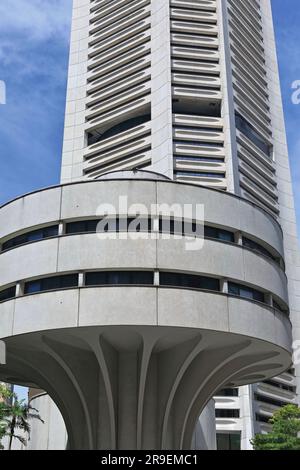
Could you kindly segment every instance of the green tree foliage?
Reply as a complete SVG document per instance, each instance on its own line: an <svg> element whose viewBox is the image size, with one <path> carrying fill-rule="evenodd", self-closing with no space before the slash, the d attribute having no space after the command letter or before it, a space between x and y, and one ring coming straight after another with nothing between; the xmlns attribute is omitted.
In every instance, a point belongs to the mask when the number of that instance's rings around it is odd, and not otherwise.
<svg viewBox="0 0 300 470"><path fill-rule="evenodd" d="M1 384L0 385L0 450L3 450L3 446L1 442L6 435L7 427L7 420L9 416L9 408L8 404L10 399L11 399L11 392L8 388Z"/></svg>
<svg viewBox="0 0 300 470"><path fill-rule="evenodd" d="M0 450L4 448L1 442L5 436L9 438L9 450L11 450L14 439L18 440L20 442L25 446L27 445L27 439L30 435L30 421L33 419L37 419L42 422L44 422L35 408L34 408L24 400L19 400L17 395L5 387L0 386Z"/></svg>
<svg viewBox="0 0 300 470"><path fill-rule="evenodd" d="M300 409L295 405L289 404L276 411L270 420L270 424L272 424L272 430L269 434L263 435L257 434L253 440L251 440L254 450L300 450Z"/></svg>

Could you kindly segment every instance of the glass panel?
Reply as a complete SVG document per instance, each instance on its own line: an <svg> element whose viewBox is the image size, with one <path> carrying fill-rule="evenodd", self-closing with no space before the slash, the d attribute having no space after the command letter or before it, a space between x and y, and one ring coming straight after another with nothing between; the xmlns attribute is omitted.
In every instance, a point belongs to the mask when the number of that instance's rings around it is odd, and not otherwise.
<svg viewBox="0 0 300 470"><path fill-rule="evenodd" d="M251 249L256 251L270 258L274 259L274 258L269 251L262 246L256 242L245 237L243 237L243 246L244 246Z"/></svg>
<svg viewBox="0 0 300 470"><path fill-rule="evenodd" d="M240 115L236 113L236 125L237 129L241 132L255 145L264 153L269 157L271 156L271 148L268 143L264 141L262 137L258 134L252 125L244 118Z"/></svg>
<svg viewBox="0 0 300 470"><path fill-rule="evenodd" d="M227 434L217 434L217 450L230 450L229 446L230 442Z"/></svg>
<svg viewBox="0 0 300 470"><path fill-rule="evenodd" d="M249 288L245 286L233 283L229 283L228 286L228 290L229 294L238 296L244 298L257 301L264 303L265 302L265 298L264 294L256 290Z"/></svg>
<svg viewBox="0 0 300 470"><path fill-rule="evenodd" d="M237 388L225 388L227 389L222 389L218 391L215 395L217 397L238 397L239 395L239 389Z"/></svg>
<svg viewBox="0 0 300 470"><path fill-rule="evenodd" d="M70 274L72 275L61 276L60 279L60 288L64 289L67 288L77 287L78 285L78 274Z"/></svg>
<svg viewBox="0 0 300 470"><path fill-rule="evenodd" d="M220 229L213 227L205 226L204 230L205 236L206 238L210 238L223 240L225 241L234 242L234 235L232 232Z"/></svg>
<svg viewBox="0 0 300 470"><path fill-rule="evenodd" d="M44 230L40 230L32 232L31 232L27 234L27 242L41 240L44 238L43 231Z"/></svg>
<svg viewBox="0 0 300 470"><path fill-rule="evenodd" d="M43 234L44 238L46 238L58 236L58 225L50 227L48 227L44 228L43 231L44 232Z"/></svg>
<svg viewBox="0 0 300 470"><path fill-rule="evenodd" d="M211 278L205 278L200 276L184 274L180 273L176 273L160 272L160 284L164 286L183 287L197 289L203 289L208 290L219 291L220 287L219 280Z"/></svg>
<svg viewBox="0 0 300 470"><path fill-rule="evenodd" d="M2 246L2 251L4 251L27 243L30 242L41 240L47 238L58 235L58 227L57 225L55 226L47 227L42 229L29 232L26 233L5 242Z"/></svg>
<svg viewBox="0 0 300 470"><path fill-rule="evenodd" d="M240 410L238 409L216 409L215 412L217 418L239 418L240 416Z"/></svg>
<svg viewBox="0 0 300 470"><path fill-rule="evenodd" d="M16 288L15 286L8 289L6 289L0 292L0 302L14 298L16 294Z"/></svg>
<svg viewBox="0 0 300 470"><path fill-rule="evenodd" d="M230 434L230 450L241 450L241 435L239 434Z"/></svg>
<svg viewBox="0 0 300 470"><path fill-rule="evenodd" d="M81 221L79 222L75 222L66 224L66 233L68 234L85 233L86 231L86 223L85 221Z"/></svg>
<svg viewBox="0 0 300 470"><path fill-rule="evenodd" d="M225 178L225 173L214 173L204 172L198 171L200 172L190 171L177 171L176 174L178 176L189 176L213 178Z"/></svg>
<svg viewBox="0 0 300 470"><path fill-rule="evenodd" d="M219 239L230 242L234 243L234 234L232 232L221 230L219 230Z"/></svg>
<svg viewBox="0 0 300 470"><path fill-rule="evenodd" d="M73 274L69 275L61 276L56 276L25 283L25 294L29 294L34 293L46 291L56 290L74 287L78 286L78 274Z"/></svg>
<svg viewBox="0 0 300 470"><path fill-rule="evenodd" d="M241 437L240 433L228 433L230 434L222 433L217 433L217 450L241 450Z"/></svg>
<svg viewBox="0 0 300 470"><path fill-rule="evenodd" d="M252 290L242 287L240 288L240 292L239 294L241 297L253 300L254 298L254 292Z"/></svg>
<svg viewBox="0 0 300 470"><path fill-rule="evenodd" d="M41 282L42 281L39 280L35 281L29 282L25 284L25 288L24 290L25 294L29 294L39 292L41 291Z"/></svg>
<svg viewBox="0 0 300 470"><path fill-rule="evenodd" d="M50 278L44 279L42 281L42 289L43 291L48 290L55 290L60 288L60 278L58 277L54 277Z"/></svg>
<svg viewBox="0 0 300 470"><path fill-rule="evenodd" d="M259 292L254 290L253 293L253 300L264 303L265 301L265 297L263 293Z"/></svg>
<svg viewBox="0 0 300 470"><path fill-rule="evenodd" d="M122 271L118 272L94 272L86 274L86 279L85 286L118 285L153 285L153 272L131 272Z"/></svg>
<svg viewBox="0 0 300 470"><path fill-rule="evenodd" d="M240 290L238 285L231 283L229 283L228 286L228 290L229 294L239 296L240 294Z"/></svg>

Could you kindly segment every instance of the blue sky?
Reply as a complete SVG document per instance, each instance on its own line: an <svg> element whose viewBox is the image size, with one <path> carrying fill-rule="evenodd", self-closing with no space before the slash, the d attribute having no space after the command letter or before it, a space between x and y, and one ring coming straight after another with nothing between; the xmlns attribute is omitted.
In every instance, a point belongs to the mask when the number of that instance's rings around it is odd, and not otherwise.
<svg viewBox="0 0 300 470"><path fill-rule="evenodd" d="M300 236L300 104L296 105L292 103L291 96L292 92L291 85L295 80L300 80L300 4L299 0L272 0L274 23L276 34L277 48L281 80L282 95L283 99L289 150L290 159L296 202L296 206L298 225L298 231Z"/></svg>
<svg viewBox="0 0 300 470"><path fill-rule="evenodd" d="M71 13L71 0L0 0L0 79L5 81L7 89L7 105L0 105L0 203L21 194L59 181L66 84Z"/></svg>

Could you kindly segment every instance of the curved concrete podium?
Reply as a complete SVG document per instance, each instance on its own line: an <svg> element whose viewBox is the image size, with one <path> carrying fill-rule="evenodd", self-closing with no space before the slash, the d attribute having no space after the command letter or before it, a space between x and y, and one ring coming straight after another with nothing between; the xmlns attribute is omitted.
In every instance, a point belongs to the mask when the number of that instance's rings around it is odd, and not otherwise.
<svg viewBox="0 0 300 470"><path fill-rule="evenodd" d="M0 365L0 380L45 389L59 408L66 424L70 449L190 449L197 418L216 391L222 387L252 383L278 375L289 367L291 360L291 330L281 228L274 218L253 204L228 193L160 179L154 175L136 179L132 176L113 174L103 180L70 184L42 190L15 200L0 208L0 333L7 346L7 365ZM192 234L172 232L165 238L159 221L165 216L156 214L156 235L140 228L138 237L120 236L120 225L116 224L115 239L94 232L95 220L101 219L98 206L119 207L119 195L126 196L129 210L117 213L118 221L135 216L130 208L134 204L144 205L145 212L138 210L142 220L148 219L151 205L202 204L204 208L204 248L195 251L187 249L187 242L192 240Z"/></svg>

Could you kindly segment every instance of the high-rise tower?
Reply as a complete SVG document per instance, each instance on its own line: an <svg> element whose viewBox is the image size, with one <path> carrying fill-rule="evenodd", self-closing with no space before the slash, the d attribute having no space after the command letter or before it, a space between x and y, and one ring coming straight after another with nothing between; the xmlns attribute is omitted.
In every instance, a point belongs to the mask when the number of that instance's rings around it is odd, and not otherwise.
<svg viewBox="0 0 300 470"><path fill-rule="evenodd" d="M71 448L189 448L198 416L216 392L270 379L291 367L291 319L295 338L300 337L299 262L296 227L270 4L268 0L74 0L61 186L27 196L0 209L0 218L11 221L2 227L0 265L3 272L0 309L8 347L8 366L0 369L1 377L45 389L55 401L65 419ZM204 207L204 224L179 210L187 205ZM192 252L186 245L200 235L190 232L202 227L204 231L204 247ZM117 217L109 230L116 234L116 240L104 238L105 225L97 225L104 216ZM139 213L138 240L124 236L132 230L132 219ZM249 408L252 394L246 389L239 394L249 400L246 415L251 420ZM229 412L223 403L217 412L218 419ZM172 205L172 219L167 230L164 222ZM119 195L126 198L128 205L120 207ZM249 431L241 439L248 440Z"/></svg>

